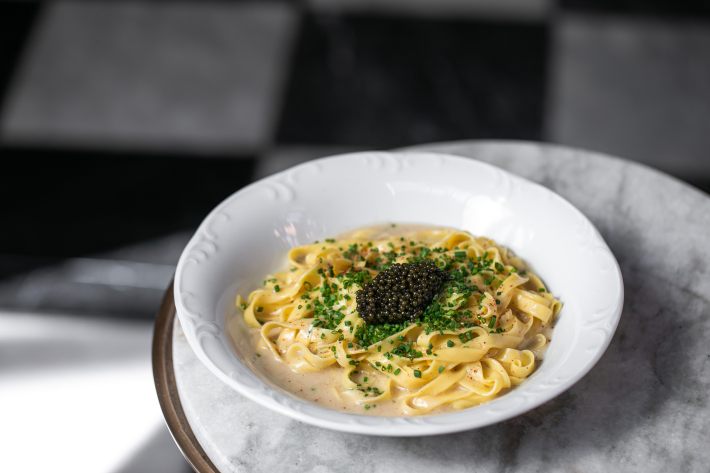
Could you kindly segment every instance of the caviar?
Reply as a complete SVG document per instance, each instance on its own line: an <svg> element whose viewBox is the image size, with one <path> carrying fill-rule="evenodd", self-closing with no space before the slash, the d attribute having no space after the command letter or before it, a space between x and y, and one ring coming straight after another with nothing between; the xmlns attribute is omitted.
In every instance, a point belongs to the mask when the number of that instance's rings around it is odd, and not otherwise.
<svg viewBox="0 0 710 473"><path fill-rule="evenodd" d="M440 269L431 261L424 261L415 263L395 264L380 273L356 293L357 310L367 324L393 324L413 320L420 316L425 309L437 295L448 278L447 273Z"/></svg>

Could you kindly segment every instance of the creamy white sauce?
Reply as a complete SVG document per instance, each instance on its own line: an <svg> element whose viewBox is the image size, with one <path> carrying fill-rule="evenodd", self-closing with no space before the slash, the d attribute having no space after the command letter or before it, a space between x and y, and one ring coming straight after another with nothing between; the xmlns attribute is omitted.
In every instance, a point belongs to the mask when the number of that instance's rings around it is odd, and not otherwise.
<svg viewBox="0 0 710 473"><path fill-rule="evenodd" d="M357 403L355 396L349 396L341 393L343 371L336 365L315 372L305 373L297 373L291 370L289 366L275 357L264 345L257 330L252 336L253 346L257 347L253 359L255 367L265 374L268 379L281 388L301 398L338 411L350 413L387 416L401 416L402 413L397 400L401 393L397 393L395 399L375 403L369 410L365 409L363 403Z"/></svg>

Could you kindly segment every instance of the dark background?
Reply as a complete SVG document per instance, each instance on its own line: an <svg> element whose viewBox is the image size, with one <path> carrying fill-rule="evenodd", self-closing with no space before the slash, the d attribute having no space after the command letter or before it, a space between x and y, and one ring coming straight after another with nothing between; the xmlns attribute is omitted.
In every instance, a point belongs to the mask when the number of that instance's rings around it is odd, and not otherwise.
<svg viewBox="0 0 710 473"><path fill-rule="evenodd" d="M52 361L64 368L104 352L106 339L115 344L115 360L136 352L147 367L151 322L181 250L195 227L213 205L252 180L306 160L343 151L390 148L443 140L486 139L540 140L602 151L656 167L709 192L710 186L710 1L463 0L157 1L101 2L4 2L0 7L0 311L8 343L0 339L0 382L18 366L12 361L31 353L36 367ZM113 467L127 471L185 469L163 429L146 440L125 446L125 457ZM30 343L23 331L27 320L50 325L65 338L64 344ZM106 338L73 338L77 327L95 327L98 334L129 326L131 330ZM152 396L150 380L144 381L145 393Z"/></svg>

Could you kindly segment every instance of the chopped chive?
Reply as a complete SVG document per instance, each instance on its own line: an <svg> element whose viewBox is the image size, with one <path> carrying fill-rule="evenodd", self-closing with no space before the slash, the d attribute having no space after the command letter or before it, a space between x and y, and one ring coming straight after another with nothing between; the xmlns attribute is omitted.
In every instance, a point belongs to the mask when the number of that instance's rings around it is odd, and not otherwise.
<svg viewBox="0 0 710 473"><path fill-rule="evenodd" d="M465 343L473 339L473 333L472 331L468 331L458 335L458 336L462 343Z"/></svg>

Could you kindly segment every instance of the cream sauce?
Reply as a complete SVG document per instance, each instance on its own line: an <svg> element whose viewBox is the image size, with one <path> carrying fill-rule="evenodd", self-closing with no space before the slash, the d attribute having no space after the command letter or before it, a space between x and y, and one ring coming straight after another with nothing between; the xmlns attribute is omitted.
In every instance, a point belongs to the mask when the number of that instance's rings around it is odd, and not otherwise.
<svg viewBox="0 0 710 473"><path fill-rule="evenodd" d="M265 347L258 331L254 330L252 336L253 346L257 347L253 359L254 365L272 382L286 391L306 400L314 402L324 407L347 413L364 414L387 416L399 416L403 415L399 406L398 397L403 393L397 393L394 399L373 404L370 409L364 409L364 403L358 403L356 397L341 393L342 387L342 369L335 365L316 372L304 373L293 372L288 365L277 358Z"/></svg>

